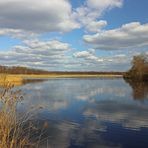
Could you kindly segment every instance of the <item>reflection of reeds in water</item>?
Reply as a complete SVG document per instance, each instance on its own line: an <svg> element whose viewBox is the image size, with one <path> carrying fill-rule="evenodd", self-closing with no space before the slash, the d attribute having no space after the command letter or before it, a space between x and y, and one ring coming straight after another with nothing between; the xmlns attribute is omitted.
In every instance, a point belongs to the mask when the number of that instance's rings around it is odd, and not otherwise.
<svg viewBox="0 0 148 148"><path fill-rule="evenodd" d="M43 82L48 80L46 79L23 79L22 83L23 81L23 85L30 83L38 83Z"/></svg>
<svg viewBox="0 0 148 148"><path fill-rule="evenodd" d="M29 121L31 116L31 112L27 113L24 115L19 116L17 109L18 104L23 98L20 91L16 91L10 83L6 82L4 84L3 82L3 87L0 91L0 148L16 148L33 147L37 148L39 144L39 139L41 136L38 133L35 138L34 134L39 132L39 130ZM38 143L38 144L34 144L37 143Z"/></svg>

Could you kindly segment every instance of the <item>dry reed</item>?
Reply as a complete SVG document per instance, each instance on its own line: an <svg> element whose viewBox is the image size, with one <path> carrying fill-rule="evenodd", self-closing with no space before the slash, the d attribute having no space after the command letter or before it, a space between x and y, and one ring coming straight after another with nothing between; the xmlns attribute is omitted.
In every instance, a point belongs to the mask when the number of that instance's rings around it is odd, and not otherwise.
<svg viewBox="0 0 148 148"><path fill-rule="evenodd" d="M0 148L29 148L27 147L31 148L38 147L37 144L34 144L33 139L31 136L33 135L32 132L37 130L29 120L29 115L30 113L23 115L19 116L17 109L18 104L23 98L20 91L14 89L13 86L13 85L6 81L6 77L4 75L3 78L5 82L3 85L4 86L0 88Z"/></svg>

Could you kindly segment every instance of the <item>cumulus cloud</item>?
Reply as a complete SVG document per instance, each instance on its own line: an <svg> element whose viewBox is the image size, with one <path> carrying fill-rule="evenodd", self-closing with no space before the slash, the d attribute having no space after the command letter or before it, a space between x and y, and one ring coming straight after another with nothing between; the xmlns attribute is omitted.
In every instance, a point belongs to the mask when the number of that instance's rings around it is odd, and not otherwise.
<svg viewBox="0 0 148 148"><path fill-rule="evenodd" d="M79 24L75 22L73 18L72 17L72 7L68 0L53 0L55 1L49 0L43 0L42 2L39 0L1 0L0 3L0 28L15 29L25 30L29 31L38 32L48 32L53 31L66 32L79 27Z"/></svg>
<svg viewBox="0 0 148 148"><path fill-rule="evenodd" d="M87 0L87 4L90 8L99 9L101 10L99 11L103 10L102 11L107 8L120 7L122 6L123 0L102 0L104 1L100 0Z"/></svg>
<svg viewBox="0 0 148 148"><path fill-rule="evenodd" d="M86 51L83 51L77 52L73 54L74 56L75 57L79 59L84 59L86 62L87 63L101 64L100 63L107 65L105 64L119 64L123 63L121 64L126 64L128 60L129 61L130 60L130 56L126 56L126 54L118 54L107 56L100 56L96 55L95 51L93 50L95 49L90 49Z"/></svg>
<svg viewBox="0 0 148 148"><path fill-rule="evenodd" d="M105 60L102 58L100 58L94 55L96 54L92 53L90 52L92 51L80 51L82 52L78 52L74 53L74 56L77 58L83 58L85 60L93 63L94 62L102 62Z"/></svg>
<svg viewBox="0 0 148 148"><path fill-rule="evenodd" d="M12 37L10 38L15 38L23 40L28 39L35 38L39 35L35 33L30 31L26 31L19 29L14 29L4 28L0 28L0 36L7 36L5 35Z"/></svg>
<svg viewBox="0 0 148 148"><path fill-rule="evenodd" d="M93 71L100 70L105 70L103 69L110 71L114 65L118 65L125 64L129 61L129 57L126 57L128 56L122 54L118 54L113 56L107 56L103 57L96 55L95 51L94 49L90 49L86 51L81 51L79 52L75 50L73 50L69 44L56 40L41 41L37 39L35 40L24 40L22 45L20 45L14 46L11 50L7 51L0 52L0 62L2 65L17 66L25 66L29 67L38 68L49 70L74 70L78 71L93 70Z"/></svg>
<svg viewBox="0 0 148 148"><path fill-rule="evenodd" d="M5 52L0 52L0 60L1 64L6 65L17 65L33 67L40 68L52 69L53 68L63 68L65 63L66 64L70 63L70 57L66 54L71 51L71 48L69 44L68 43L64 43L57 40L45 41L40 41L37 39L35 40L25 40L23 43L23 45L20 45L14 46L12 50Z"/></svg>
<svg viewBox="0 0 148 148"><path fill-rule="evenodd" d="M139 46L142 45L137 43L145 39L143 46L146 42L147 34L144 28L148 25L142 25L139 23L133 23L125 25L117 29L104 31L103 29L108 23L104 20L99 20L104 12L113 8L120 8L123 4L123 0L87 0L80 6L76 8L72 7L72 5L69 0L53 0L55 1L47 0L43 0L42 4L39 0L0 0L0 36L4 36L7 35L13 38L17 38L21 39L21 44L15 46L11 48L12 50L0 52L0 60L1 64L6 65L19 65L52 70L66 70L95 70L99 70L107 66L111 66L111 63L119 65L119 59L121 64L125 63L125 57L115 57L111 56L103 57L96 55L95 51L94 49L99 47L103 49L113 49L118 46L121 48L135 44ZM71 49L70 45L68 43L64 43L57 40L53 40L43 41L44 33L53 32L65 32L70 31L77 28L85 28L86 31L96 33L95 35L84 35L84 41L95 46L91 49L84 51L75 50L75 54ZM130 35L128 39L125 38L123 42L121 37L125 34ZM131 33L136 38L140 34L140 38L138 42L133 39ZM113 39L117 39L117 42L113 43L112 42ZM131 32L131 31L135 25L135 31Z"/></svg>
<svg viewBox="0 0 148 148"><path fill-rule="evenodd" d="M96 32L99 31L97 30L103 27L106 26L107 23L105 21L101 22L103 21L98 21L98 20L102 14L106 11L116 7L120 8L122 6L123 2L123 0L103 0L105 1L97 0L87 0L85 4L80 7L78 7L75 11L74 13L73 11L73 16L79 23L80 21L81 26L83 26L85 27L87 31L94 32ZM98 26L98 29L97 28Z"/></svg>
<svg viewBox="0 0 148 148"><path fill-rule="evenodd" d="M83 70L85 67L85 70L104 71L110 71L115 70L120 71L124 71L130 68L131 64L131 61L134 54L135 56L135 52L129 53L128 54L124 52L113 52L108 54L108 51L106 51L106 55L101 55L94 49L87 49L89 50L80 51L73 53L73 55L77 60L83 64L81 67Z"/></svg>
<svg viewBox="0 0 148 148"><path fill-rule="evenodd" d="M86 29L90 32L97 32L101 31L101 29L107 25L107 22L102 20L98 21L93 21L87 24L89 25L86 25Z"/></svg>
<svg viewBox="0 0 148 148"><path fill-rule="evenodd" d="M49 52L50 55L54 55L58 52L60 52L60 54L63 54L63 52L70 50L70 45L68 43L64 43L57 40L45 41L41 41L37 39L35 40L25 40L24 43L26 47L27 45L28 49L29 50L24 50L24 52L30 53L34 53L36 51L42 54L44 53L46 56ZM46 51L45 53L43 52ZM53 52L52 54L50 53ZM22 49L23 51L23 48ZM19 53L19 50L18 51Z"/></svg>
<svg viewBox="0 0 148 148"><path fill-rule="evenodd" d="M69 0L53 0L55 1L49 0L43 0L42 3L38 0L1 0L0 3L0 30L1 30L7 34L14 32L18 33L19 32L24 32L24 31L37 33L52 32L67 32L81 27L85 27L87 31L94 32L96 32L103 27L106 26L106 21L98 21L99 17L103 14L103 12L109 9L116 7L121 7L124 1L120 0L104 0L103 2L100 0L87 0L83 4L83 5L76 7L78 8L73 8L73 7Z"/></svg>
<svg viewBox="0 0 148 148"><path fill-rule="evenodd" d="M127 49L132 48L143 47L148 45L148 24L140 24L140 22L133 22L131 23L122 25L120 28L112 29L113 30L108 30L97 33L93 35L84 35L84 41L89 44L93 45L94 48L99 49Z"/></svg>

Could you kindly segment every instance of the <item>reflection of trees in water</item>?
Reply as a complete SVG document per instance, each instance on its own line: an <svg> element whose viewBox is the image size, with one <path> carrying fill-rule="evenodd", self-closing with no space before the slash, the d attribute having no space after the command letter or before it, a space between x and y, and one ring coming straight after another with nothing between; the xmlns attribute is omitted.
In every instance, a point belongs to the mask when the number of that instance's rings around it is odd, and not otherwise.
<svg viewBox="0 0 148 148"><path fill-rule="evenodd" d="M125 81L130 85L133 90L133 98L136 99L141 99L139 100L143 99L146 99L148 95L148 82L141 81L137 81L127 80Z"/></svg>

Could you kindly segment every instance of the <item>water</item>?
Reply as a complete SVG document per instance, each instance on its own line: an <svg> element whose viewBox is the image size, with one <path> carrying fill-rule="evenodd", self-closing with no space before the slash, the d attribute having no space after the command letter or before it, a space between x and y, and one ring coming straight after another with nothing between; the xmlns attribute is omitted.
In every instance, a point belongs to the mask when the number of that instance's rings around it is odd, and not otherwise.
<svg viewBox="0 0 148 148"><path fill-rule="evenodd" d="M20 111L24 112L28 110L33 106L38 106L43 108L37 112L36 121L38 121L41 125L46 124L46 133L49 139L42 146L42 147L46 146L54 148L110 148L114 147L131 148L148 148L148 85L143 83L138 83L134 84L130 83L126 83L121 77L117 79L52 79L35 83L26 84L20 88L24 94L25 98L22 103L19 107Z"/></svg>

